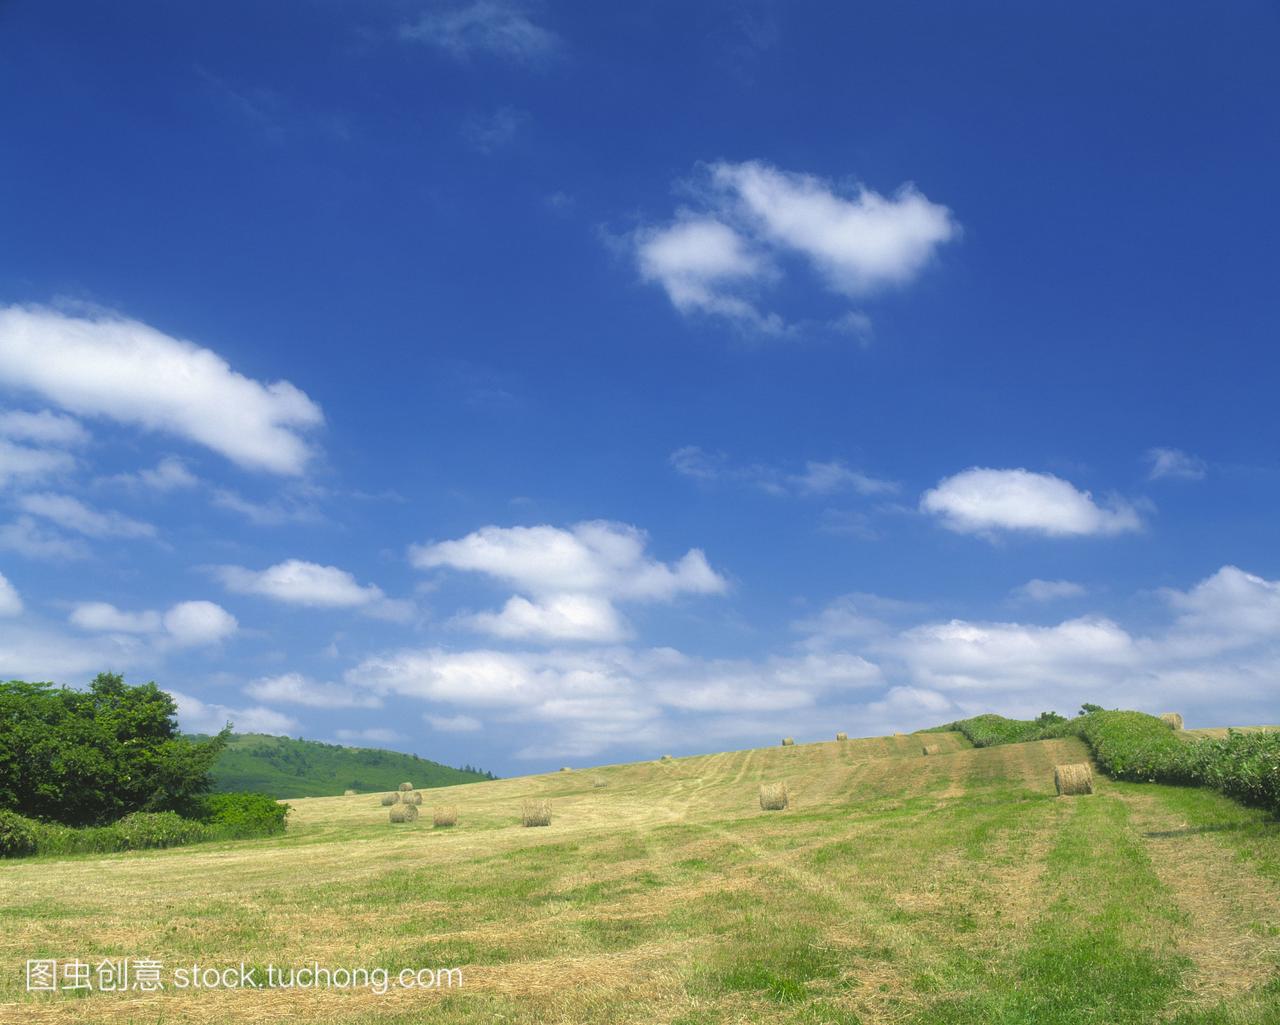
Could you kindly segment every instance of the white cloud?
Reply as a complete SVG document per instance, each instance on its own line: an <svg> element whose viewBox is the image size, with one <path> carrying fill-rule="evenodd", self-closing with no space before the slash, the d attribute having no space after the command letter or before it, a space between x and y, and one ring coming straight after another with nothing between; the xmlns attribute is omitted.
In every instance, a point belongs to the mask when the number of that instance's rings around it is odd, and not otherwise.
<svg viewBox="0 0 1280 1025"><path fill-rule="evenodd" d="M76 604L70 613L69 621L78 628L94 632L149 634L159 633L163 626L163 615L153 609L134 612L124 611L109 603L103 602L85 602Z"/></svg>
<svg viewBox="0 0 1280 1025"><path fill-rule="evenodd" d="M318 708L379 708L383 702L377 697L347 685L315 682L298 673L288 673L273 677L266 677L253 681L244 688L246 694L261 701L301 705Z"/></svg>
<svg viewBox="0 0 1280 1025"><path fill-rule="evenodd" d="M466 715L443 716L424 714L423 719L435 730L441 732L459 733L464 732L475 732L483 729L483 724L479 719Z"/></svg>
<svg viewBox="0 0 1280 1025"><path fill-rule="evenodd" d="M946 528L962 533L989 533L1000 530L1039 533L1054 537L1115 534L1139 529L1142 524L1133 508L1120 502L1100 507L1090 494L1053 475L1020 469L1005 470L972 468L944 479L921 497L920 507L923 512L939 517Z"/></svg>
<svg viewBox="0 0 1280 1025"><path fill-rule="evenodd" d="M121 635L105 635L89 638L68 636L63 632L51 630L38 623L32 623L28 617L0 625L0 664L5 678L25 679L31 681L50 681L61 684L81 684L107 667L123 667L136 664L148 655L138 639Z"/></svg>
<svg viewBox="0 0 1280 1025"><path fill-rule="evenodd" d="M422 14L416 22L401 26L399 34L402 39L434 46L459 59L466 59L476 53L486 53L531 64L558 51L560 43L556 34L532 21L518 6L497 0L474 0L466 4Z"/></svg>
<svg viewBox="0 0 1280 1025"><path fill-rule="evenodd" d="M1208 467L1204 460L1177 449L1156 447L1148 450L1147 455L1150 465L1148 476L1149 480L1164 479L1202 480L1206 475Z"/></svg>
<svg viewBox="0 0 1280 1025"><path fill-rule="evenodd" d="M215 567L215 573L228 589L238 593L261 595L283 603L322 608L352 608L371 605L384 599L383 592L375 585L360 586L351 574L338 568L295 559L290 559L261 571L255 571L239 566Z"/></svg>
<svg viewBox="0 0 1280 1025"><path fill-rule="evenodd" d="M184 646L195 646L216 643L234 634L238 629L238 623L234 616L215 603L203 600L181 602L171 607L163 617L164 628L176 644Z"/></svg>
<svg viewBox="0 0 1280 1025"><path fill-rule="evenodd" d="M1012 598L1042 603L1066 598L1081 597L1087 593L1087 589L1077 582L1066 580L1046 580L1034 578L1012 590Z"/></svg>
<svg viewBox="0 0 1280 1025"><path fill-rule="evenodd" d="M511 597L500 612L475 614L461 618L460 622L482 632L513 639L539 637L555 640L610 642L622 639L630 634L626 624L608 599L586 594L561 594L534 601L518 596Z"/></svg>
<svg viewBox="0 0 1280 1025"><path fill-rule="evenodd" d="M462 137L467 144L480 153L490 154L513 144L520 129L528 119L528 113L508 106L504 106L487 115L474 115L465 121L462 128Z"/></svg>
<svg viewBox="0 0 1280 1025"><path fill-rule="evenodd" d="M810 263L830 290L847 297L864 297L888 287L905 285L919 275L941 245L957 236L959 229L948 208L930 201L912 185L905 185L889 198L861 186L852 197L841 196L828 182L814 176L787 172L760 161L711 164L704 198L710 208L704 212L681 210L669 225L639 229L632 239L641 279L661 285L678 311L716 313L770 334L792 331L776 314L761 312L751 297L759 286L782 277L772 254L801 256ZM863 311L851 309L827 326L866 340L871 322Z"/></svg>
<svg viewBox="0 0 1280 1025"><path fill-rule="evenodd" d="M140 322L109 314L75 317L42 307L0 306L0 383L37 394L77 415L103 417L149 429L172 433L210 448L243 467L288 475L301 474L312 453L301 432L319 426L324 420L318 405L286 380L264 384L235 372L222 357L191 342L171 337Z"/></svg>
<svg viewBox="0 0 1280 1025"><path fill-rule="evenodd" d="M134 473L119 474L103 480L107 482L119 484L130 487L141 487L158 492L163 493L194 488L200 484L200 479L188 469L184 461L177 457L168 456L161 459L155 467L142 469Z"/></svg>
<svg viewBox="0 0 1280 1025"><path fill-rule="evenodd" d="M29 558L50 561L68 561L87 558L89 554L87 546L82 542L44 529L31 516L21 516L11 523L0 525L0 550L11 551Z"/></svg>
<svg viewBox="0 0 1280 1025"><path fill-rule="evenodd" d="M0 572L0 617L11 617L19 615L23 612L24 606L20 594L6 577Z"/></svg>
<svg viewBox="0 0 1280 1025"><path fill-rule="evenodd" d="M0 439L0 487L15 481L25 483L68 472L75 467L76 461L70 454L56 449L34 448Z"/></svg>
<svg viewBox="0 0 1280 1025"><path fill-rule="evenodd" d="M358 730L350 729L340 729L336 731L337 738L348 743L362 742L386 745L394 744L408 739L405 735L397 731L385 728L367 728Z"/></svg>
<svg viewBox="0 0 1280 1025"><path fill-rule="evenodd" d="M234 708L219 704L206 703L195 697L178 691L169 690L177 705L178 719L184 731L192 733L217 733L229 720L237 733L258 733L284 736L300 734L301 726L296 719L268 708L257 706L245 708Z"/></svg>
<svg viewBox="0 0 1280 1025"><path fill-rule="evenodd" d="M45 492L24 494L18 498L17 504L24 512L47 519L61 527L94 538L147 538L156 536L156 528L151 524L132 519L114 511L102 512L92 509L76 498L66 495Z"/></svg>
<svg viewBox="0 0 1280 1025"><path fill-rule="evenodd" d="M89 434L79 422L71 417L44 410L35 413L15 410L0 413L0 436L47 445L66 447L81 445L88 442Z"/></svg>
<svg viewBox="0 0 1280 1025"><path fill-rule="evenodd" d="M842 492L852 492L864 496L881 495L896 492L900 487L895 482L879 479L850 467L841 460L807 461L802 472L788 472L775 466L756 464L733 466L722 453L710 453L695 444L679 448L670 454L669 461L678 474L702 481L746 484L776 496L823 497Z"/></svg>
<svg viewBox="0 0 1280 1025"><path fill-rule="evenodd" d="M658 562L646 555L647 534L633 527L609 521L588 521L564 529L548 526L502 528L489 526L457 540L411 547L411 563L422 569L445 567L487 575L534 596L533 601L516 594L499 613L481 613L462 620L471 627L508 638L539 637L550 640L614 640L626 635L627 626L612 604L617 601L670 601L682 593L717 594L726 591L726 581L711 569L702 550L692 549L674 564Z"/></svg>

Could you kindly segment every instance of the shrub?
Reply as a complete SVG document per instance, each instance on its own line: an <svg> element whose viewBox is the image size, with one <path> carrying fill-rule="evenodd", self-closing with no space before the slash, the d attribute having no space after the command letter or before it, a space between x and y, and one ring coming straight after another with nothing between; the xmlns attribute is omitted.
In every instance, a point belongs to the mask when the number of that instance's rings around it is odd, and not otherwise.
<svg viewBox="0 0 1280 1025"><path fill-rule="evenodd" d="M213 794L205 796L200 803L199 814L200 820L212 826L219 837L226 838L256 837L274 835L284 831L289 807L267 795L259 793L239 792Z"/></svg>
<svg viewBox="0 0 1280 1025"><path fill-rule="evenodd" d="M1245 803L1257 804L1280 811L1280 733L1270 732L1243 733L1232 730L1224 740L1206 740L1188 745L1187 762L1189 769L1201 782Z"/></svg>
<svg viewBox="0 0 1280 1025"><path fill-rule="evenodd" d="M977 748L1041 739L1042 726L1034 722L1009 719L995 714L985 714L945 725L926 732L959 731Z"/></svg>
<svg viewBox="0 0 1280 1025"><path fill-rule="evenodd" d="M173 812L136 812L124 817L102 831L115 835L118 843L117 850L137 850L177 846L209 838L210 831L203 823L185 819Z"/></svg>
<svg viewBox="0 0 1280 1025"><path fill-rule="evenodd" d="M37 848L38 823L10 811L0 809L0 857L17 857L34 853Z"/></svg>

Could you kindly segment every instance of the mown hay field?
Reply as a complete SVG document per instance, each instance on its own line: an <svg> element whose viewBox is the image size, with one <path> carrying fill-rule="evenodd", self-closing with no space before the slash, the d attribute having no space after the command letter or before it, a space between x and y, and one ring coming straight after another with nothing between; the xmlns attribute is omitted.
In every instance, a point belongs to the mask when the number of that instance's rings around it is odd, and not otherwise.
<svg viewBox="0 0 1280 1025"><path fill-rule="evenodd" d="M296 800L285 837L138 853L0 862L0 1022L365 1023L856 1023L1265 1025L1280 1022L1280 824L1208 791L1113 782L1095 772L1093 796L1055 797L1054 766L1088 761L1088 750L1075 738L972 750L958 734L930 734L941 752L925 757L920 735L783 746L464 785L430 792L431 804L458 806L458 826L433 829L431 816L392 825L377 794ZM23 964L37 958L99 960L153 958L165 967L249 965L463 969L461 989L168 989L160 993L31 994L24 990ZM524 801L546 799L555 807L551 826L531 830L520 823ZM760 784L787 783L787 810L761 811Z"/></svg>

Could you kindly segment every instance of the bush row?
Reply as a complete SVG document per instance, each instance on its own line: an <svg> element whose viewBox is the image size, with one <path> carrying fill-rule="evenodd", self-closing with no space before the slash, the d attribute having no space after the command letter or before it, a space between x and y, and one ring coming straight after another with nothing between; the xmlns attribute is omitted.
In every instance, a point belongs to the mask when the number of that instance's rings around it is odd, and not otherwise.
<svg viewBox="0 0 1280 1025"><path fill-rule="evenodd" d="M284 831L288 807L263 794L215 794L202 798L197 809L200 819L184 818L173 812L134 812L108 825L77 828L28 818L11 811L0 810L0 857L17 857L38 854L56 855L80 853L103 853L171 847L205 841L239 839L273 835Z"/></svg>
<svg viewBox="0 0 1280 1025"><path fill-rule="evenodd" d="M977 747L1078 735L1088 744L1100 768L1114 778L1133 781L1208 786L1245 803L1259 805L1280 813L1280 732L1229 732L1226 739L1183 739L1159 718L1131 711L1095 711L1070 720L1048 724L984 715L951 723L937 729L960 731Z"/></svg>

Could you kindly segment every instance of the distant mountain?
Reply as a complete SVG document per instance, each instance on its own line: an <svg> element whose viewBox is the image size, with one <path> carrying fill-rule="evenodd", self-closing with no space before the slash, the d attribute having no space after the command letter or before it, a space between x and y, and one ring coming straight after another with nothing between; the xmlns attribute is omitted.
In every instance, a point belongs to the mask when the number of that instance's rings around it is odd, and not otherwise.
<svg viewBox="0 0 1280 1025"><path fill-rule="evenodd" d="M217 791L258 791L278 798L341 795L347 788L366 792L394 790L403 780L423 789L496 778L492 774L468 767L454 768L413 755L378 749L350 747L306 740L257 734L234 734L211 770Z"/></svg>

